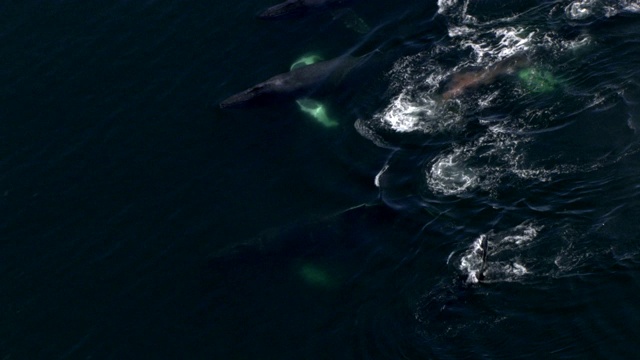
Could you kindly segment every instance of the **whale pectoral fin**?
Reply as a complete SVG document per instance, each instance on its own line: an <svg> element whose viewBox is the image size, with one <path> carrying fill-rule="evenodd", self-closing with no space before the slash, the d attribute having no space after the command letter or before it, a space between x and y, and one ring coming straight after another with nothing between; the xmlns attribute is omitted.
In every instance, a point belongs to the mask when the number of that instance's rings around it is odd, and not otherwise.
<svg viewBox="0 0 640 360"><path fill-rule="evenodd" d="M323 104L315 100L307 98L303 98L301 99L297 99L296 102L302 111L310 115L318 122L327 128L339 126L339 123L328 116L326 108Z"/></svg>

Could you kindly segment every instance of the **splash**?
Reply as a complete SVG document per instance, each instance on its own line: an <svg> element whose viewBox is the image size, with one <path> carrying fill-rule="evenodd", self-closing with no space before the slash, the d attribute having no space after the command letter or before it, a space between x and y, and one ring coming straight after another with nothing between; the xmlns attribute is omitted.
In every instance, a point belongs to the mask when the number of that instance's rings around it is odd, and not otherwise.
<svg viewBox="0 0 640 360"><path fill-rule="evenodd" d="M515 227L498 233L490 232L478 236L460 258L458 268L467 278L467 283L478 283L479 272L484 268L485 281L516 281L523 276L531 272L524 264L523 254L527 248L534 245L534 241L544 227L531 221L527 221ZM488 241L488 251L486 264L483 260L482 242Z"/></svg>
<svg viewBox="0 0 640 360"><path fill-rule="evenodd" d="M427 97L414 99L409 95L405 93L400 93L379 117L382 121L397 132L412 132L429 126L429 120L435 121L435 115L438 114L438 104L434 99Z"/></svg>
<svg viewBox="0 0 640 360"><path fill-rule="evenodd" d="M460 260L460 269L467 274L467 283L478 283L480 280L480 273L483 269L484 263L483 259L484 253L482 243L488 241L486 234L483 234L474 241L471 248L467 252Z"/></svg>

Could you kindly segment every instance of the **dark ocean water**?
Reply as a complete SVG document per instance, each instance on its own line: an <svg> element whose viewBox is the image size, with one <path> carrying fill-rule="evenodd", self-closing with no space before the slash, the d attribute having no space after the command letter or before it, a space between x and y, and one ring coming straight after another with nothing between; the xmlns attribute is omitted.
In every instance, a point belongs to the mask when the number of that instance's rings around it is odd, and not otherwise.
<svg viewBox="0 0 640 360"><path fill-rule="evenodd" d="M274 2L21 0L0 3L0 270L0 359L137 359L141 358L286 359L634 359L640 326L640 5L635 0L517 1L476 0L364 1L279 21L259 21L254 16ZM312 53L326 59L348 54L359 56L373 52L365 67L341 87L316 99L339 125L325 128L291 100L251 109L221 110L217 104L227 97L288 69L299 58ZM501 68L509 59L526 59L516 67ZM488 242L487 261L482 265L481 242ZM459 84L463 90L449 98L446 92Z"/></svg>

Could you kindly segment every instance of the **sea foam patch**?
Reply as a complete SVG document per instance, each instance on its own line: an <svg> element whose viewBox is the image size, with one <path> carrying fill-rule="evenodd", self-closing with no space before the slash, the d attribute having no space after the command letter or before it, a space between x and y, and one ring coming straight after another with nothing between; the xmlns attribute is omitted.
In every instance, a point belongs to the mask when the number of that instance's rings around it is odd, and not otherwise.
<svg viewBox="0 0 640 360"><path fill-rule="evenodd" d="M598 3L597 0L579 0L571 3L565 9L565 13L567 17L572 20L582 20L587 18L593 15L595 8Z"/></svg>
<svg viewBox="0 0 640 360"><path fill-rule="evenodd" d="M474 188L478 186L480 182L479 174L477 173L477 169L468 166L469 153L468 149L461 147L457 147L451 152L438 157L427 172L427 183L429 187L433 192L445 195L458 195Z"/></svg>
<svg viewBox="0 0 640 360"><path fill-rule="evenodd" d="M507 130L500 124L489 125L489 131L475 141L465 144L455 145L452 150L444 153L435 159L425 173L427 186L434 193L445 195L461 195L478 188L485 191L492 191L499 183L502 178L522 166L524 149L522 147L529 141L528 137Z"/></svg>
<svg viewBox="0 0 640 360"><path fill-rule="evenodd" d="M575 0L565 7L565 16L570 20L574 21L587 20L599 17L613 17L621 13L640 13L640 3L636 0Z"/></svg>
<svg viewBox="0 0 640 360"><path fill-rule="evenodd" d="M485 281L516 281L523 276L532 272L526 266L528 260L523 257L524 250L533 245L540 232L545 227L533 221L527 221L515 227L498 233L491 231L477 237L464 252L458 262L458 269L467 276L467 282L474 283L479 282L481 270ZM486 258L484 261L482 243L487 241L487 251Z"/></svg>

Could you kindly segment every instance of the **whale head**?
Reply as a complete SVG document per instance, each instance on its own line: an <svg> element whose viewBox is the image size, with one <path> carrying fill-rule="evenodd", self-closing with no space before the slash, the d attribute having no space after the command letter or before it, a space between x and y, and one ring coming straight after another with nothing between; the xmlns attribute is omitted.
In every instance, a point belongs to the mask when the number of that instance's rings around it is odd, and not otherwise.
<svg viewBox="0 0 640 360"><path fill-rule="evenodd" d="M255 98L256 95L251 93L251 89L244 91L231 96L219 103L220 108L236 108L241 107L245 105Z"/></svg>
<svg viewBox="0 0 640 360"><path fill-rule="evenodd" d="M223 109L244 108L265 106L278 99L279 94L272 91L273 86L269 83L262 83L239 93L235 94L220 102L219 106Z"/></svg>

